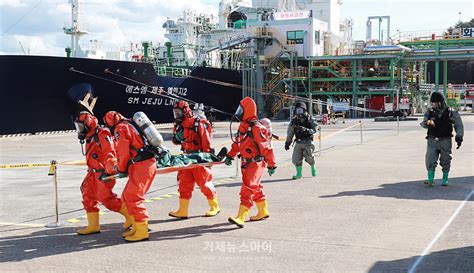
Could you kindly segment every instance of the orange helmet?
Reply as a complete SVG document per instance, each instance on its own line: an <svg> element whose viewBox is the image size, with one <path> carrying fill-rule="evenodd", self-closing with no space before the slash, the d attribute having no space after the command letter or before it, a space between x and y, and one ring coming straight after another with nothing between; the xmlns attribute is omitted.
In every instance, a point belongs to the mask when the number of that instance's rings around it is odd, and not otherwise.
<svg viewBox="0 0 474 273"><path fill-rule="evenodd" d="M173 110L174 118L179 121L184 119L184 117L186 117L191 118L193 115L192 111L187 102L183 100L180 100L174 103Z"/></svg>
<svg viewBox="0 0 474 273"><path fill-rule="evenodd" d="M88 112L84 111L83 111L79 113L74 122L78 136L79 139L82 140L93 135L95 132L98 126L98 122L97 118Z"/></svg>
<svg viewBox="0 0 474 273"><path fill-rule="evenodd" d="M113 133L113 130L118 123L125 119L119 112L113 111L109 111L104 115L103 120L103 121L106 127L108 127Z"/></svg>
<svg viewBox="0 0 474 273"><path fill-rule="evenodd" d="M252 98L248 97L246 97L240 101L240 103L239 107L234 115L238 120L243 121L247 121L247 122L251 120L256 119L257 111L257 107L255 102Z"/></svg>

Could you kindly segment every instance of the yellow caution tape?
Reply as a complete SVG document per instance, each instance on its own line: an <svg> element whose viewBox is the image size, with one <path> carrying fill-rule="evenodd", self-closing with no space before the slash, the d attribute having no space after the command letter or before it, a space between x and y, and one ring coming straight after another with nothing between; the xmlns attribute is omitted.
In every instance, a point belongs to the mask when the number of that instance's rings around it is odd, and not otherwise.
<svg viewBox="0 0 474 273"><path fill-rule="evenodd" d="M74 165L81 166L86 165L86 161L84 160L76 160L74 161L70 161L59 163L59 165Z"/></svg>
<svg viewBox="0 0 474 273"><path fill-rule="evenodd" d="M4 164L0 165L0 169L6 169L21 168L25 168L44 167L51 167L53 163L22 163L18 164ZM77 160L75 161L71 161L60 163L56 163L54 164L61 165L71 165L82 166L86 165L86 164L85 160Z"/></svg>
<svg viewBox="0 0 474 273"><path fill-rule="evenodd" d="M49 164L36 163L26 163L24 164L8 164L0 165L0 169L4 169L19 168L25 168L42 167L48 167L52 164L48 163Z"/></svg>

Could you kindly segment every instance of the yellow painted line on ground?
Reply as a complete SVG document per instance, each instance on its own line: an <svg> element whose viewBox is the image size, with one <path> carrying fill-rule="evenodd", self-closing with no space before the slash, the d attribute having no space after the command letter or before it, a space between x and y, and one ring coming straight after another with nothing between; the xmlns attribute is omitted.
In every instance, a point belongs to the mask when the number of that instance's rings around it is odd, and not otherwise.
<svg viewBox="0 0 474 273"><path fill-rule="evenodd" d="M146 199L145 198L144 203L150 203L154 201L155 200Z"/></svg>
<svg viewBox="0 0 474 273"><path fill-rule="evenodd" d="M153 197L155 198L151 198L151 199L156 201L165 199L166 198L158 197Z"/></svg>
<svg viewBox="0 0 474 273"><path fill-rule="evenodd" d="M163 198L169 198L174 196L171 194L167 194L165 195L159 196Z"/></svg>
<svg viewBox="0 0 474 273"><path fill-rule="evenodd" d="M81 221L82 220L75 218L70 219L66 220L66 222L72 223L76 223Z"/></svg>

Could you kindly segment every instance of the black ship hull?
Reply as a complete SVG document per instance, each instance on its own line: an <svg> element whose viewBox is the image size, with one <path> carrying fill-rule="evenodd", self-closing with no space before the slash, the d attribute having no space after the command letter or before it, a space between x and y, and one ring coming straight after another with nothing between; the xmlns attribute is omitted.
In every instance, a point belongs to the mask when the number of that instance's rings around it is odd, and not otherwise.
<svg viewBox="0 0 474 273"><path fill-rule="evenodd" d="M172 109L173 99L153 94L153 92L164 92L186 98L223 111L233 113L241 98L241 74L237 71L200 67L193 68L191 73L192 77L179 78L158 76L151 64L145 63L74 58L33 56L0 56L0 92L1 96L0 109L3 120L0 127L0 134L30 133L73 129L72 118L77 112L77 101L74 101L68 91L75 86L84 84L92 86L94 96L99 97L93 113L100 118L109 110L117 110L127 117L131 117L137 111L144 111L151 120L157 123L173 122ZM231 86L213 83L213 80L234 84ZM229 118L217 113L217 119ZM142 88L145 84L149 86L146 91ZM106 69L118 75L106 73ZM71 71L72 67L76 72Z"/></svg>

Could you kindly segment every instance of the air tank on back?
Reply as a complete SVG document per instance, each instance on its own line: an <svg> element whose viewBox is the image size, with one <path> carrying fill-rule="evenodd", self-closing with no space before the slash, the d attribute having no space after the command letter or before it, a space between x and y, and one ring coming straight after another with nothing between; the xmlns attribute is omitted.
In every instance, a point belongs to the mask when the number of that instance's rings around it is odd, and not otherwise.
<svg viewBox="0 0 474 273"><path fill-rule="evenodd" d="M162 136L155 127L153 123L148 118L145 113L141 112L136 112L133 116L133 120L138 126L140 130L146 138L149 143L150 144L155 147L158 147L162 148L163 138Z"/></svg>

